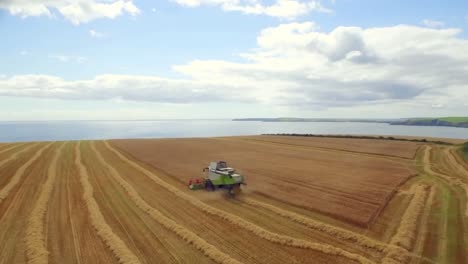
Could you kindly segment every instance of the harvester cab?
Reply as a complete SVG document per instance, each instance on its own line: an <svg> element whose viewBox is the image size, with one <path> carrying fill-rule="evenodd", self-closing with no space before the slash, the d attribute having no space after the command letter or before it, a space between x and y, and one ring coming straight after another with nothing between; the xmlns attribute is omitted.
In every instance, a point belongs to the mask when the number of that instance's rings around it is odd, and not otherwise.
<svg viewBox="0 0 468 264"><path fill-rule="evenodd" d="M240 193L240 185L245 184L244 176L237 172L233 168L229 167L225 161L218 161L216 162L211 162L208 167L204 168L203 171L205 174L205 178L191 179L188 184L188 185L191 190L204 189L208 191L213 191L219 188L223 188L228 190L230 194L234 195Z"/></svg>

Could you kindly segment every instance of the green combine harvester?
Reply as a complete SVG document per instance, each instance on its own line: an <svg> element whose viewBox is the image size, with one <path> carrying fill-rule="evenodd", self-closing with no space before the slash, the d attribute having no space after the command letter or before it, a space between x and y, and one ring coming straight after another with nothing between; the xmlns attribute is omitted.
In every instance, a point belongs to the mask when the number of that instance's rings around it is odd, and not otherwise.
<svg viewBox="0 0 468 264"><path fill-rule="evenodd" d="M228 167L226 161L219 161L215 162L211 162L209 167L202 169L205 174L205 178L201 178L191 179L188 184L188 187L192 190L204 189L208 191L215 191L216 189L223 188L228 190L231 195L235 195L241 192L240 185L245 184L244 180L244 176L236 172L235 169Z"/></svg>

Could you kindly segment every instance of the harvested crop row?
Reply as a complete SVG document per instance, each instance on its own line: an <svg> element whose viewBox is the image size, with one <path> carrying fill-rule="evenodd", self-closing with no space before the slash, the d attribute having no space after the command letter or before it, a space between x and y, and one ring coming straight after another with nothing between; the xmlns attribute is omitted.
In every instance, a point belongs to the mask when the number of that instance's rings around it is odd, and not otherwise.
<svg viewBox="0 0 468 264"><path fill-rule="evenodd" d="M390 244L402 246L404 248L410 251L416 234L418 219L423 211L425 206L425 202L427 198L429 193L432 189L430 186L420 185L415 187L414 195L408 207L403 216L398 229L397 234L391 238Z"/></svg>
<svg viewBox="0 0 468 264"><path fill-rule="evenodd" d="M362 235L355 233L351 231L321 222L312 219L290 211L262 202L250 198L246 198L242 200L252 206L264 208L281 216L289 219L293 221L306 226L314 230L317 230L341 239L350 241L354 242L363 247L375 250L379 252L383 252L387 248L387 244L383 243Z"/></svg>
<svg viewBox="0 0 468 264"><path fill-rule="evenodd" d="M190 203L196 207L207 213L221 218L231 223L247 230L259 237L272 242L287 246L315 250L326 254L340 256L363 263L373 263L372 261L358 254L355 254L333 246L316 243L271 232L261 227L251 223L237 216L218 209L208 205L203 202L188 195L160 178L135 162L130 160L108 144L108 142L105 142L106 147L120 158L133 167L144 174L158 184L174 194L178 197Z"/></svg>
<svg viewBox="0 0 468 264"><path fill-rule="evenodd" d="M1 161L0 162L0 167L7 163L8 162L15 159L21 154L27 151L36 145L37 144L32 144L13 154L8 158Z"/></svg>
<svg viewBox="0 0 468 264"><path fill-rule="evenodd" d="M31 213L27 223L26 230L25 245L26 243L26 252L28 263L35 264L44 264L48 263L48 253L45 243L46 238L44 234L44 218L53 188L54 188L55 182L57 175L57 162L64 144L62 144L59 148L55 150L55 154L51 163L48 169L48 177L46 181L43 185L38 200L37 200L34 208Z"/></svg>
<svg viewBox="0 0 468 264"><path fill-rule="evenodd" d="M279 215L292 220L300 224L302 224L310 228L333 236L341 239L350 241L355 243L365 248L372 249L378 252L383 253L387 253L392 250L398 250L402 254L409 257L419 257L405 250L401 250L402 248L397 245L386 244L363 235L358 234L348 230L311 219L296 213L265 203L249 198L247 198L242 200L251 205L260 207L271 211Z"/></svg>
<svg viewBox="0 0 468 264"><path fill-rule="evenodd" d="M0 149L0 154L2 154L11 150L17 148L23 144L14 144L11 146L9 146L1 150Z"/></svg>
<svg viewBox="0 0 468 264"><path fill-rule="evenodd" d="M393 263L404 263L408 260L406 255L401 253L405 250L410 251L416 238L417 232L418 219L424 210L426 205L426 201L429 195L429 193L433 191L431 186L423 185L416 185L413 190L414 194L403 216L397 231L390 241L390 245L399 246L403 248L392 248L383 259L382 263L386 264Z"/></svg>
<svg viewBox="0 0 468 264"><path fill-rule="evenodd" d="M87 169L83 164L81 160L80 145L79 141L75 148L75 165L79 168L80 181L84 190L83 198L88 209L93 227L96 229L98 234L104 242L111 250L118 259L120 263L127 264L135 264L140 263L139 259L136 256L118 236L113 231L104 218L96 201L93 196L93 188L89 181L89 177Z"/></svg>
<svg viewBox="0 0 468 264"><path fill-rule="evenodd" d="M35 155L20 167L15 173L9 182L5 186L4 188L0 190L0 203L7 197L12 189L18 184L26 169L41 156L44 150L49 147L52 143L50 143L40 149ZM27 151L26 150L26 149L23 150L19 152ZM31 145L28 149L32 147Z"/></svg>
<svg viewBox="0 0 468 264"><path fill-rule="evenodd" d="M142 199L138 193L128 182L123 179L118 171L107 162L105 160L100 152L96 150L94 143L91 146L98 159L111 173L111 174L116 180L125 190L134 203L141 209L166 228L176 234L185 241L193 245L211 259L218 263L229 264L239 264L241 263L230 256L222 252L217 248L204 240L194 233L167 217L158 210L152 207Z"/></svg>

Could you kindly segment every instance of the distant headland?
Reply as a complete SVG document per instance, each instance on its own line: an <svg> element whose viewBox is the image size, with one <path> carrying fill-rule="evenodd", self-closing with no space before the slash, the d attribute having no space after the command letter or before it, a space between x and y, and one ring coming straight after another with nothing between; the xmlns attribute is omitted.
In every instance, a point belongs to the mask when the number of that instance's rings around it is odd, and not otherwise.
<svg viewBox="0 0 468 264"><path fill-rule="evenodd" d="M440 126L457 127L461 127L468 128L468 117L445 117L441 118L413 118L401 121L396 121L389 124L396 125L402 125L425 126Z"/></svg>

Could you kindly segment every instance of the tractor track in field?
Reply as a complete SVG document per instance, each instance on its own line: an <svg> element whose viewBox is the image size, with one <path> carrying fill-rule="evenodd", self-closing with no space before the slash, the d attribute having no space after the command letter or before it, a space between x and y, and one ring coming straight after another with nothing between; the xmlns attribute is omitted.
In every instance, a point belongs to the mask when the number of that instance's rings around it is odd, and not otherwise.
<svg viewBox="0 0 468 264"><path fill-rule="evenodd" d="M130 198L138 207L149 215L155 220L169 230L173 232L183 240L190 244L194 245L199 250L208 257L218 263L229 264L238 264L242 263L222 252L214 246L210 244L191 231L180 225L173 220L169 218L155 208L152 207L144 201L135 189L126 181L122 177L119 172L106 161L99 151L95 147L93 142L92 144L92 149L100 163L104 165L110 172L112 176L125 190Z"/></svg>
<svg viewBox="0 0 468 264"><path fill-rule="evenodd" d="M431 162L431 157L432 147L428 146L424 149L423 160L423 168L426 173L436 176L444 180L450 185L454 186L455 184L457 187L458 183L456 182L458 182L456 178L448 176L448 175L438 172L437 172L432 169Z"/></svg>
<svg viewBox="0 0 468 264"><path fill-rule="evenodd" d="M272 242L287 246L313 250L332 255L341 256L362 263L373 263L372 261L358 254L351 253L342 249L337 248L330 245L320 244L271 232L261 227L251 223L237 216L218 209L188 195L172 185L166 182L153 173L148 170L137 163L127 158L118 151L109 145L108 141L104 141L105 146L112 152L116 154L120 159L128 164L148 177L156 183L180 198L188 202L194 206L211 215L219 217L224 220L238 226L251 232L257 236L269 241Z"/></svg>
<svg viewBox="0 0 468 264"><path fill-rule="evenodd" d="M123 221L124 220L117 216L118 215L113 214L115 220L118 225L123 231L125 233L125 237L127 237L130 241L129 245L130 244L132 244L135 250L141 255L140 249L138 247L133 237L126 226L124 225ZM96 179L96 182L95 187L97 191L96 193L101 193L99 194L105 195L105 193L102 184L100 184ZM104 205L109 208L112 208L112 203L110 199L106 199L102 202L106 204ZM92 182L90 182L90 183L92 187ZM101 213L102 215L102 210Z"/></svg>
<svg viewBox="0 0 468 264"><path fill-rule="evenodd" d="M424 159L423 157L424 163L423 161L424 167L424 171L428 173L436 176L446 181L449 185L453 187L454 186L459 187L463 189L465 193L465 197L467 198L467 204L465 205L465 209L464 216L468 218L468 184L464 182L464 181L460 179L455 177L451 177L445 174L438 172L434 171L431 166L430 160L431 152L432 148L429 146L427 146L424 151ZM450 161L450 154L448 157Z"/></svg>
<svg viewBox="0 0 468 264"><path fill-rule="evenodd" d="M467 161L459 154L457 149L452 148L451 151L451 152L454 157L454 158L460 166L464 168L467 175L468 177L468 161Z"/></svg>
<svg viewBox="0 0 468 264"><path fill-rule="evenodd" d="M9 182L0 190L0 204L2 203L9 194L10 192L20 181L27 168L37 160L40 158L45 149L46 149L52 145L52 143L49 143L34 154L32 158L30 159L19 168L11 178Z"/></svg>
<svg viewBox="0 0 468 264"><path fill-rule="evenodd" d="M432 187L431 191L426 201L426 205L424 206L424 210L421 216L421 221L420 226L419 237L416 241L413 252L418 255L422 255L424 248L424 244L428 235L429 235L429 223L428 223L430 215L437 191L436 192L435 187ZM419 259L418 263L420 263L421 259ZM426 260L427 262L427 259L423 259Z"/></svg>
<svg viewBox="0 0 468 264"><path fill-rule="evenodd" d="M83 198L87 206L89 215L92 223L98 234L111 250L118 259L119 262L123 264L139 264L140 262L136 255L132 252L130 250L124 242L114 233L102 214L98 205L93 196L93 188L89 180L89 175L87 169L82 162L81 158L80 143L79 141L75 147L75 164L78 168L81 182L84 191Z"/></svg>
<svg viewBox="0 0 468 264"><path fill-rule="evenodd" d="M293 148L300 148L308 150L316 150L321 151L332 152L347 153L354 156L366 156L378 158L400 162L405 162L405 163L409 162L414 161L414 159L406 158L400 156L380 154L376 153L362 152L350 150L346 150L335 148L331 148L315 146L309 146L289 143L273 141L266 140L250 139L229 139L215 138L215 140L240 141L245 141L254 143L259 144L267 145L271 144L276 145L287 146Z"/></svg>
<svg viewBox="0 0 468 264"><path fill-rule="evenodd" d="M453 152L452 149L448 148L446 148L445 147L444 152L449 161L452 165L452 167L456 168L457 173L465 180L468 180L468 171L464 164L459 161Z"/></svg>
<svg viewBox="0 0 468 264"><path fill-rule="evenodd" d="M65 182L66 187L66 191L67 209L68 220L70 224L70 228L72 235L72 241L74 250L75 258L78 264L81 264L81 252L79 244L79 238L76 231L76 227L74 219L72 216L72 211L71 196L72 192L70 190L70 176L67 174Z"/></svg>
<svg viewBox="0 0 468 264"><path fill-rule="evenodd" d="M52 191L55 185L55 181L57 176L57 165L59 157L64 146L63 143L55 152L54 156L50 165L49 164L47 179L41 188L39 198L38 198L27 222L25 242L26 246L26 252L28 263L35 264L47 264L48 260L47 239L47 233L43 231L48 227L44 223L44 219L46 212L48 203L50 199Z"/></svg>
<svg viewBox="0 0 468 264"><path fill-rule="evenodd" d="M19 155L26 152L32 148L37 145L37 143L33 143L14 153L9 157L0 161L0 167L1 167L7 163L18 158Z"/></svg>
<svg viewBox="0 0 468 264"><path fill-rule="evenodd" d="M448 184L451 188L456 187L460 187L466 190L463 186L460 186L460 183L463 184L460 180L442 173L437 172L432 169L431 162L431 154L433 150L431 146L426 146L423 153L423 168L424 172L437 177ZM446 215L443 219L442 226L441 230L443 230L440 237L438 239L440 242L436 250L437 250L439 258L446 256L448 245L449 238L447 236L448 220ZM468 216L468 207L465 210L465 216Z"/></svg>

